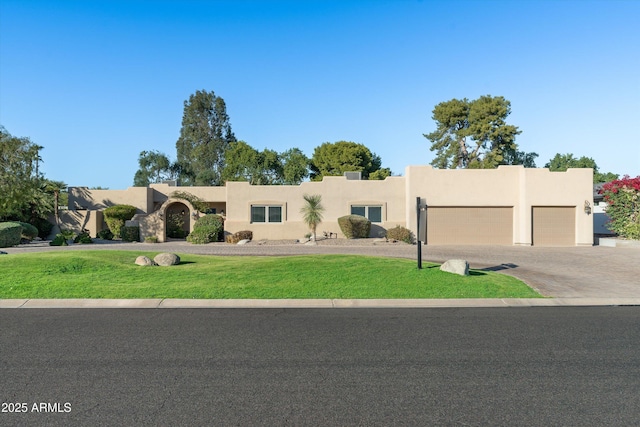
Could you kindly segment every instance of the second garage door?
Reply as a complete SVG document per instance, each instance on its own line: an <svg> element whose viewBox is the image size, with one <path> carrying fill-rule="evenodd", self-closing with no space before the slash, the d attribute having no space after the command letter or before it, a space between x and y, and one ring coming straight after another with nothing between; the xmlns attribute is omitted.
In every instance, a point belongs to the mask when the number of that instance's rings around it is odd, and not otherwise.
<svg viewBox="0 0 640 427"><path fill-rule="evenodd" d="M533 225L533 245L540 246L571 246L575 245L575 207L533 207L532 217Z"/></svg>
<svg viewBox="0 0 640 427"><path fill-rule="evenodd" d="M428 207L427 214L427 230L426 243L433 245L471 245L476 244L513 245L513 207Z"/></svg>

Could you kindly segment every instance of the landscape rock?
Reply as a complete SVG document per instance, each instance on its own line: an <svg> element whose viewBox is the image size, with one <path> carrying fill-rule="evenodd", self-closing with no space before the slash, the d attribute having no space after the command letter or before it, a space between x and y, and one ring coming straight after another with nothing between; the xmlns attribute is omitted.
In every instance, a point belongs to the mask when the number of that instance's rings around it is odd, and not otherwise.
<svg viewBox="0 0 640 427"><path fill-rule="evenodd" d="M138 256L135 261L136 266L137 265L144 266L152 266L157 265L154 261L149 258L145 256Z"/></svg>
<svg viewBox="0 0 640 427"><path fill-rule="evenodd" d="M250 240L248 239L245 239L238 241L237 245L244 245L250 242Z"/></svg>
<svg viewBox="0 0 640 427"><path fill-rule="evenodd" d="M447 261L441 265L440 270L443 271L465 276L469 275L469 265L466 260L458 259L453 259Z"/></svg>
<svg viewBox="0 0 640 427"><path fill-rule="evenodd" d="M154 261L157 265L164 266L169 266L176 265L180 263L180 258L176 254L168 253L163 253L159 254L154 257Z"/></svg>

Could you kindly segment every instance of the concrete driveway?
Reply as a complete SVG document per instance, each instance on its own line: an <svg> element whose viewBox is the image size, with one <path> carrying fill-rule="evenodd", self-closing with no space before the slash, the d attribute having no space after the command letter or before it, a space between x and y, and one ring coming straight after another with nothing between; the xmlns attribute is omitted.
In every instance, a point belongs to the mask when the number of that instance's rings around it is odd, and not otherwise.
<svg viewBox="0 0 640 427"><path fill-rule="evenodd" d="M424 260L440 263L453 258L467 259L472 268L489 270L511 275L522 280L545 296L561 298L640 298L640 248L622 248L595 246L591 247L530 247L508 246L423 246L422 253ZM43 243L3 249L7 253L17 253L59 250L112 249L220 255L296 255L320 253L325 254L356 254L410 258L416 258L416 246L401 244L374 244L364 241L352 241L345 245L326 245L321 242L315 247L300 244L262 245L256 242L241 246L218 243L197 246L180 240L159 244L103 242L92 245L73 245L69 247L51 247Z"/></svg>

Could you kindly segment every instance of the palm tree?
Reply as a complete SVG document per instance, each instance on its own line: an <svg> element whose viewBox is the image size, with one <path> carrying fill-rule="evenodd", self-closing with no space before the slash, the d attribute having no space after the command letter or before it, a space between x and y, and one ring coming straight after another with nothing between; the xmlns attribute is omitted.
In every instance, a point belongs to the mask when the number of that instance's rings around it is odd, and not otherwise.
<svg viewBox="0 0 640 427"><path fill-rule="evenodd" d="M67 190L67 184L61 181L50 180L46 179L44 183L44 190L48 193L53 194L54 198L54 215L57 227L60 225L59 220L59 211L58 213L59 205L59 200L60 192Z"/></svg>
<svg viewBox="0 0 640 427"><path fill-rule="evenodd" d="M321 223L323 218L322 213L324 212L324 208L321 204L321 195L309 195L305 194L303 197L306 203L301 209L300 211L303 215L303 219L306 224L311 228L313 235L314 242L316 239L316 231L317 225Z"/></svg>

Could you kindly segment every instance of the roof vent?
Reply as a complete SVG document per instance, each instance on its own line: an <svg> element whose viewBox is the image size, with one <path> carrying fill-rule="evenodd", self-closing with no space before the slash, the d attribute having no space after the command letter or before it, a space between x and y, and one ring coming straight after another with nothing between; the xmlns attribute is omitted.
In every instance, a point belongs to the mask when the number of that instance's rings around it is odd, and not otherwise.
<svg viewBox="0 0 640 427"><path fill-rule="evenodd" d="M361 172L359 171L355 172L344 172L344 176L345 176L347 180L361 180Z"/></svg>

